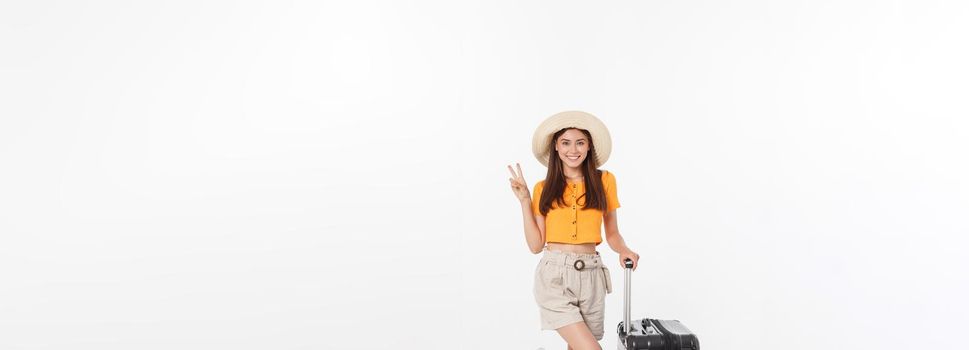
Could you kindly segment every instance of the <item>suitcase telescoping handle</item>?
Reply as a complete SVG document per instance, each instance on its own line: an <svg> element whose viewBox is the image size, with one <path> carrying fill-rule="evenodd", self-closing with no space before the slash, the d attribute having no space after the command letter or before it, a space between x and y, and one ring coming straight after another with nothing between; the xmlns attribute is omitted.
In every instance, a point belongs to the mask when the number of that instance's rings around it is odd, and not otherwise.
<svg viewBox="0 0 969 350"><path fill-rule="evenodd" d="M633 265L633 261L627 257L624 262L624 313L623 324L624 332L627 336L630 331L631 319L630 315L631 311L630 301L631 287L631 274Z"/></svg>

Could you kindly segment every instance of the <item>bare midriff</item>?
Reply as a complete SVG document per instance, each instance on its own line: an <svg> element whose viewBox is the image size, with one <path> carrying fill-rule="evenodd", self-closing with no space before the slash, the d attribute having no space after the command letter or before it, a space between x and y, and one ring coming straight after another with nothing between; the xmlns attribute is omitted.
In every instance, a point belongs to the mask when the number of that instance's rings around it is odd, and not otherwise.
<svg viewBox="0 0 969 350"><path fill-rule="evenodd" d="M596 251L596 243L571 244L563 243L548 242L546 245L549 250L569 252L585 254L594 254Z"/></svg>

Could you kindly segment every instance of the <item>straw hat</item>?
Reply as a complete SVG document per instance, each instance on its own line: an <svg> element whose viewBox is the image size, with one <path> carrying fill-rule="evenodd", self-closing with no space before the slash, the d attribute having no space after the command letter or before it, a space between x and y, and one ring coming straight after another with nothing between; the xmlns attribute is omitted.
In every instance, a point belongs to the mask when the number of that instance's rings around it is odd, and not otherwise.
<svg viewBox="0 0 969 350"><path fill-rule="evenodd" d="M550 148L551 138L553 134L564 128L575 128L587 130L591 134L592 142L595 148L595 154L598 161L596 168L602 165L608 160L611 150L612 143L610 134L604 123L591 114L580 111L565 111L553 115L549 117L541 123L535 131L533 137L533 152L535 156L544 166L548 167L548 161L551 149Z"/></svg>

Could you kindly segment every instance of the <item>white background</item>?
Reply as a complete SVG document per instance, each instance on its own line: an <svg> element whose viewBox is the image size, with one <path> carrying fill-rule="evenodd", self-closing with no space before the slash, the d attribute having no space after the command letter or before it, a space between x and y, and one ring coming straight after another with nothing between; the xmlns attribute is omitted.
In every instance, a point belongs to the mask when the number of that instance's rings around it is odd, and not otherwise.
<svg viewBox="0 0 969 350"><path fill-rule="evenodd" d="M509 187L507 165L520 162L530 187L545 175L530 151L532 131L546 116L577 108L598 115L612 131L614 153L603 167L617 174L620 230L629 245L643 256L633 284L633 316L681 320L699 336L704 349L864 349L957 348L969 318L967 259L969 194L967 79L969 5L955 1L762 1L249 2L229 1L3 2L0 14L0 349L565 349L556 332L541 332L531 289L536 256L525 247L520 208ZM616 291L609 295L604 349L616 348L615 326L621 317L622 277L617 254L602 244Z"/></svg>

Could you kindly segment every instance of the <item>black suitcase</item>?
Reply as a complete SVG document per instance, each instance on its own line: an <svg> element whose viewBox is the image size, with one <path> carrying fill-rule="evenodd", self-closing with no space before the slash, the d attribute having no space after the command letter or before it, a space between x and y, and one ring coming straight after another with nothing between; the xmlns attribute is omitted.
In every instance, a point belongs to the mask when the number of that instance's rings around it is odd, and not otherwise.
<svg viewBox="0 0 969 350"><path fill-rule="evenodd" d="M617 332L619 336L618 349L623 350L655 349L670 350L700 350L697 336L677 320L662 320L645 318L630 321L630 278L633 265L631 259L626 259L624 273L624 316L623 321L619 323Z"/></svg>

